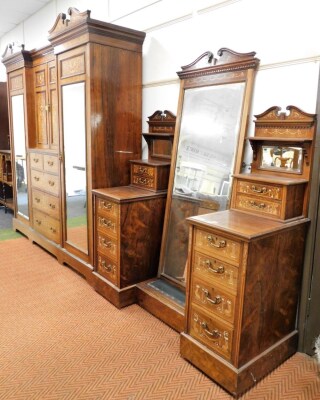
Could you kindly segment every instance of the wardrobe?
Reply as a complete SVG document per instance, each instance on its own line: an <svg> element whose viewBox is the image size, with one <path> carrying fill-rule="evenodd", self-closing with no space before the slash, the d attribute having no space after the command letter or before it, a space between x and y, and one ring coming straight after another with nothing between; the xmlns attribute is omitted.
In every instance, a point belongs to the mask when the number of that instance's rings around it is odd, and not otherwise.
<svg viewBox="0 0 320 400"><path fill-rule="evenodd" d="M7 70L7 80L9 111L14 160L14 196L17 207L13 222L13 227L57 257L58 261L69 265L91 281L93 277L93 241L94 207L91 193L93 189L127 185L130 181L130 160L141 158L142 49L145 33L92 19L89 11L81 12L71 7L66 14L59 14L48 36L50 44L40 49L29 51L9 45L2 60Z"/></svg>

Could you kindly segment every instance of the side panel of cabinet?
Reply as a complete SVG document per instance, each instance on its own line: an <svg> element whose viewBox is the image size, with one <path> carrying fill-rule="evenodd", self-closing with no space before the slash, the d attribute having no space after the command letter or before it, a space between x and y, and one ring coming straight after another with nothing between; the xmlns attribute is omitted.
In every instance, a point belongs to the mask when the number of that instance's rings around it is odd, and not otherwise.
<svg viewBox="0 0 320 400"><path fill-rule="evenodd" d="M36 130L36 147L43 148L49 148L49 141L48 120L47 113L48 115L47 94L47 66L45 63L34 68L34 80L35 102L35 108Z"/></svg>

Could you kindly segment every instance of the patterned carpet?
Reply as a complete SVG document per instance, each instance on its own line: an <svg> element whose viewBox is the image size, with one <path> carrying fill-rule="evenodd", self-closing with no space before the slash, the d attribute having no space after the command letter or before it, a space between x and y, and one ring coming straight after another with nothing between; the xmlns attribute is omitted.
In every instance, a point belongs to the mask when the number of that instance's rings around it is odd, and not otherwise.
<svg viewBox="0 0 320 400"><path fill-rule="evenodd" d="M179 335L135 304L119 311L100 296L77 274L68 268L60 265L55 259L25 238L0 242L0 400L30 400L68 400L72 399L83 400L117 399L128 400L221 400L232 399L228 394L179 356ZM313 400L320 399L320 380L318 376L318 367L310 357L298 353L266 378L253 389L243 396L243 400L261 400L296 399Z"/></svg>

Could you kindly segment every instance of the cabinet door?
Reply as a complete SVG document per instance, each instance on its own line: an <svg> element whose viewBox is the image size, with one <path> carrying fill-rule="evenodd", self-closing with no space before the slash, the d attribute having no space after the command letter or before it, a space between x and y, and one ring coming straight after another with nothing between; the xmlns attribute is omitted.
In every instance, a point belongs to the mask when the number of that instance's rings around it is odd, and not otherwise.
<svg viewBox="0 0 320 400"><path fill-rule="evenodd" d="M49 136L49 142L50 148L55 149L59 149L59 131L58 108L57 82L56 65L55 60L48 63L48 108Z"/></svg>
<svg viewBox="0 0 320 400"><path fill-rule="evenodd" d="M40 148L48 148L49 146L48 116L49 109L47 99L47 66L45 63L34 68L34 75L35 97L35 107L36 129L36 146Z"/></svg>

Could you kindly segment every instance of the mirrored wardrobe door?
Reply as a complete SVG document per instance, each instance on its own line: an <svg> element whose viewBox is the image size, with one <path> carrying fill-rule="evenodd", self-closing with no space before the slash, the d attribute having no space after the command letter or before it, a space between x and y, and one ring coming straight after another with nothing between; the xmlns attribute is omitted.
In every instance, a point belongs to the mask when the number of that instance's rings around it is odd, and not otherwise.
<svg viewBox="0 0 320 400"><path fill-rule="evenodd" d="M21 95L12 96L11 99L12 124L13 144L14 148L15 176L16 206L16 214L29 220L28 182L27 166L26 145L25 129L24 108L24 97L22 93Z"/></svg>
<svg viewBox="0 0 320 400"><path fill-rule="evenodd" d="M86 131L85 108L85 82L71 84L62 86L61 93L63 125L63 146L65 197L65 241L82 252L88 255L88 234L87 211L87 179L86 156Z"/></svg>

